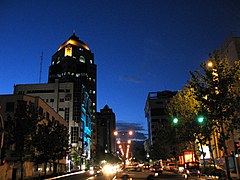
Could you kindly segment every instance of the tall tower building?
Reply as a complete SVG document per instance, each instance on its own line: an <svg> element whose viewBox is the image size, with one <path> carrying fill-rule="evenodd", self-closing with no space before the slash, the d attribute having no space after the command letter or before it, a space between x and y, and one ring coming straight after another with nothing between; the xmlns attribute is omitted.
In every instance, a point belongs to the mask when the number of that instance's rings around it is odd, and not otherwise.
<svg viewBox="0 0 240 180"><path fill-rule="evenodd" d="M98 152L101 153L115 153L116 151L116 139L113 135L113 134L116 129L116 123L115 114L112 110L108 105L105 105L103 109L99 110L101 111L97 113L97 127L98 131L97 136L97 142Z"/></svg>
<svg viewBox="0 0 240 180"><path fill-rule="evenodd" d="M95 156L96 152L95 148L96 146L96 125L95 120L96 108L96 66L94 63L94 56L87 45L83 42L74 34L70 38L59 47L56 53L52 56L52 60L49 69L49 74L48 83L44 84L17 84L14 89L14 94L27 94L33 96L39 96L68 122L71 148L68 158L69 169L78 169L78 167L84 169L88 162Z"/></svg>
<svg viewBox="0 0 240 180"><path fill-rule="evenodd" d="M95 116L97 107L96 102L96 65L94 62L94 55L91 51L90 48L73 33L71 37L59 47L56 53L52 56L52 60L49 69L49 73L48 82L51 83L55 82L56 78L60 82L74 82L73 99L73 119L77 120L81 119L81 94L82 84L84 85L89 96L92 102L91 105L91 110L93 115L92 120L93 124L92 125L91 150L91 154L94 156L96 152L95 147L97 140L96 132L97 133Z"/></svg>

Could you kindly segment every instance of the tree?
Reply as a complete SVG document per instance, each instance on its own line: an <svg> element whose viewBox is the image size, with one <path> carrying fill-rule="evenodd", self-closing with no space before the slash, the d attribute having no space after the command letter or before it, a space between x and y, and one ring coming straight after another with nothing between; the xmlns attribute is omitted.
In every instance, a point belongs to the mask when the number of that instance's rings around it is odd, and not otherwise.
<svg viewBox="0 0 240 180"><path fill-rule="evenodd" d="M177 140L178 146L181 144L185 144L185 145L188 143L193 145L196 139L196 132L198 129L197 123L195 120L200 110L200 103L197 101L192 89L190 88L185 87L185 89L181 91L178 91L177 95L173 97L167 106L167 110L170 115L173 119L177 117L178 121L175 120L175 124L173 121L174 126L176 129ZM186 146L185 147L182 148L186 148Z"/></svg>
<svg viewBox="0 0 240 180"><path fill-rule="evenodd" d="M13 117L8 116L8 139L7 145L14 145L15 147L15 152L14 150L15 157L17 161L20 161L21 165L21 179L23 179L23 164L26 159L30 159L31 155L34 150L32 146L31 141L33 136L36 131L36 129L38 122L40 122L42 118L39 116L38 109L35 105L31 103L27 104L27 103L28 102L20 100L22 101L18 101L16 111Z"/></svg>
<svg viewBox="0 0 240 180"><path fill-rule="evenodd" d="M68 135L68 131L67 127L66 127L55 120L56 121L45 120L45 121L39 124L38 125L36 134L33 137L33 146L34 146L36 150L34 156L35 159L37 163L44 163L45 165L44 171L46 176L46 164L51 160L53 161L54 165L54 173L56 173L56 166L57 162L56 161L61 159L66 156L67 149L68 145L69 136Z"/></svg>
<svg viewBox="0 0 240 180"><path fill-rule="evenodd" d="M211 62L213 66L211 67L207 66L207 62L202 63L200 67L201 67L203 71L198 71L190 72L191 78L188 83L189 87L193 89L196 96L196 100L201 103L201 109L204 113L210 124L221 135L218 137L219 144L219 148L223 149L225 157L227 170L227 175L230 179L230 174L228 162L228 149L226 144L226 140L230 139L230 133L235 129L239 128L239 110L240 108L239 103L240 95L239 91L240 69L240 61L236 61L234 65L232 66L229 65L227 58L221 57L217 51L212 53L214 54L210 54L210 58L209 62Z"/></svg>

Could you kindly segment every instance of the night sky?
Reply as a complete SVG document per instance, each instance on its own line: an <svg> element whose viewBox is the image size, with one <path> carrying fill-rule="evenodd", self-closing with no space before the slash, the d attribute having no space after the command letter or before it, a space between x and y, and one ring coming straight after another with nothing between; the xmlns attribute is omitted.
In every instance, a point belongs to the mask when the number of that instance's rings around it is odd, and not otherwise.
<svg viewBox="0 0 240 180"><path fill-rule="evenodd" d="M48 69L51 62L51 58L61 44L67 40L74 32L82 41L86 43L94 54L97 67L97 100L98 112L106 103L114 110L118 123L136 123L142 125L146 130L146 121L144 113L144 106L149 92L168 90L180 90L190 77L189 71L200 69L199 64L208 58L208 54L219 47L230 34L240 35L240 0L111 0L107 1L97 0L93 1L69 0L64 1L58 0L12 0L0 2L0 73L0 94L12 94L14 84L23 84L40 83L46 83L48 79ZM40 79L40 64L42 51L43 59L42 71Z"/></svg>

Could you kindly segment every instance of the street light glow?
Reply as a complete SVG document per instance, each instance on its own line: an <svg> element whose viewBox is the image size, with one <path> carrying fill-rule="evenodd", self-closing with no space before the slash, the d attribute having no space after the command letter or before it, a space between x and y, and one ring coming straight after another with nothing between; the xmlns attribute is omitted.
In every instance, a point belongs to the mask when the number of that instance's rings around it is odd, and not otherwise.
<svg viewBox="0 0 240 180"><path fill-rule="evenodd" d="M114 135L117 136L118 134L118 132L116 131L114 131Z"/></svg>

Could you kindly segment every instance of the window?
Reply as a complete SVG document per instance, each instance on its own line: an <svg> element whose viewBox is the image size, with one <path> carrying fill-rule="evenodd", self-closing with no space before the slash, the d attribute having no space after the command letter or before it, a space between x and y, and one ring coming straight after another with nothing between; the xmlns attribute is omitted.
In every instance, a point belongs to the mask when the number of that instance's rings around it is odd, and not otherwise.
<svg viewBox="0 0 240 180"><path fill-rule="evenodd" d="M72 47L71 46L67 46L66 48L65 46L65 55L63 56L67 57L65 56L70 56L71 58L72 54Z"/></svg>
<svg viewBox="0 0 240 180"><path fill-rule="evenodd" d="M59 108L59 111L64 111L64 109L63 108Z"/></svg>
<svg viewBox="0 0 240 180"><path fill-rule="evenodd" d="M64 116L66 117L64 117L66 121L69 121L69 108L65 108L65 112Z"/></svg>
<svg viewBox="0 0 240 180"><path fill-rule="evenodd" d="M79 128L77 127L71 127L71 143L78 143L78 138L79 134L78 136L79 132Z"/></svg>
<svg viewBox="0 0 240 180"><path fill-rule="evenodd" d="M93 64L93 60L90 60L90 64Z"/></svg>
<svg viewBox="0 0 240 180"><path fill-rule="evenodd" d="M54 99L50 99L50 102L54 102Z"/></svg>
<svg viewBox="0 0 240 180"><path fill-rule="evenodd" d="M64 98L60 98L60 102L64 102Z"/></svg>
<svg viewBox="0 0 240 180"><path fill-rule="evenodd" d="M84 56L80 56L79 59L80 62L85 63L85 59Z"/></svg>

